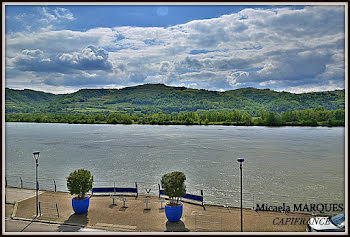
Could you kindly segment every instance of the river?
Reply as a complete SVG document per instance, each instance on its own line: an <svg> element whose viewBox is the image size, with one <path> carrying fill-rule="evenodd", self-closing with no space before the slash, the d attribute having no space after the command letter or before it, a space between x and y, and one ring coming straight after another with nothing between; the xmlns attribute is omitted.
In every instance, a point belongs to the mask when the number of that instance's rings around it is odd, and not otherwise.
<svg viewBox="0 0 350 237"><path fill-rule="evenodd" d="M40 188L52 189L54 179L58 190L67 191L65 179L73 169L83 168L88 169L94 174L95 186L113 186L115 181L117 186L134 186L134 182L138 183L140 192L145 192L145 188L151 188L151 193L157 194L161 176L167 172L176 171L183 171L187 178L186 182L187 192L197 194L203 189L206 202L220 204L237 202L240 185L239 165L236 159L244 156L243 171L243 189L246 202L266 202L271 203L311 201L316 202L344 202L345 160L345 127L301 127L189 126L139 125L112 125L12 123L5 124L6 132L6 150L5 169L8 185L17 186L21 177L24 186L34 187L35 171L35 164L32 152L40 150L39 166Z"/></svg>

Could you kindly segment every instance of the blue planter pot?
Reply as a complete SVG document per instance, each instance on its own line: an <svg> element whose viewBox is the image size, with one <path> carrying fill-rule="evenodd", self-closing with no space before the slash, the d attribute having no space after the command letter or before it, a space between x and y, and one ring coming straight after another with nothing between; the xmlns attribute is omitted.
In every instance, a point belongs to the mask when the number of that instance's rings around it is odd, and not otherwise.
<svg viewBox="0 0 350 237"><path fill-rule="evenodd" d="M73 209L76 214L82 214L87 212L88 210L90 197L87 197L87 198L79 200L75 200L73 197L72 201L72 205Z"/></svg>
<svg viewBox="0 0 350 237"><path fill-rule="evenodd" d="M171 206L165 205L165 213L168 220L168 221L173 222L177 222L181 219L183 211L183 205L181 202L181 205L177 206Z"/></svg>

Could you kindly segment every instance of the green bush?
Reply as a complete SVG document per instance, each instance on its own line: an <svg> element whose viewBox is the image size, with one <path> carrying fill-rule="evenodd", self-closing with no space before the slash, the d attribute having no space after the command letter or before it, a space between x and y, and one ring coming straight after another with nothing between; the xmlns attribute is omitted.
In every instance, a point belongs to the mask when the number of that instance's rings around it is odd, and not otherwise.
<svg viewBox="0 0 350 237"><path fill-rule="evenodd" d="M345 121L343 120L328 120L328 126L345 126Z"/></svg>
<svg viewBox="0 0 350 237"><path fill-rule="evenodd" d="M67 178L67 186L70 193L70 194L75 195L73 194L78 195L78 199L83 199L85 198L85 194L91 190L92 188L94 179L89 170L82 169L78 169L70 173L70 174Z"/></svg>
<svg viewBox="0 0 350 237"><path fill-rule="evenodd" d="M176 199L176 203L178 203L179 197L180 197L186 193L186 187L184 183L186 179L185 173L177 171L173 171L175 172L168 173L163 175L161 181L162 186L164 190L164 193L170 197L171 203L174 203Z"/></svg>
<svg viewBox="0 0 350 237"><path fill-rule="evenodd" d="M314 119L310 119L308 120L303 120L302 123L303 125L312 126L317 126L318 124L316 120Z"/></svg>

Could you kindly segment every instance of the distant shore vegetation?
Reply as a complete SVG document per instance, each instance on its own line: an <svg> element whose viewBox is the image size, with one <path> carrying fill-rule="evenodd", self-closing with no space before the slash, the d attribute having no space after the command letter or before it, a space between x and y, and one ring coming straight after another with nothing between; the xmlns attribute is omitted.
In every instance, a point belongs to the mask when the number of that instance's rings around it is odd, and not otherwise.
<svg viewBox="0 0 350 237"><path fill-rule="evenodd" d="M273 126L345 126L345 111L341 109L335 110L326 110L321 107L314 109L309 109L298 111L288 111L280 113L264 111L260 111L257 116L253 117L245 111L221 112L185 112L166 114L161 112L153 114L133 113L120 113L116 112L110 113L84 114L63 114L23 113L6 114L6 122L25 122L48 123L92 124L147 124L170 125L218 125Z"/></svg>

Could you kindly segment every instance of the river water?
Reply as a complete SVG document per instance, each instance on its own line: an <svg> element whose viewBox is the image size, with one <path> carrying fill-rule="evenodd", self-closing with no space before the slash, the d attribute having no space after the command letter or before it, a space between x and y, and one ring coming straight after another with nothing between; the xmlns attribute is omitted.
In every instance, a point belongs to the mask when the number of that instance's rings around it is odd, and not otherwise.
<svg viewBox="0 0 350 237"><path fill-rule="evenodd" d="M6 145L5 174L9 185L18 186L21 178L24 186L34 187L35 171L35 163L31 152L40 151L39 166L40 188L52 189L54 179L58 190L67 190L65 179L71 171L80 168L89 169L94 176L96 186L121 186L134 186L137 181L141 194L147 188L151 188L151 193L157 194L161 176L167 172L176 171L183 171L187 176L186 184L188 193L199 194L200 190L204 190L205 202L220 204L226 203L233 204L238 203L240 183L239 163L235 160L239 157L244 157L243 170L243 191L246 206L258 202L278 203L303 201L329 203L344 201L345 161L345 127L280 127L192 126L130 125L92 125L17 123L6 123Z"/></svg>

